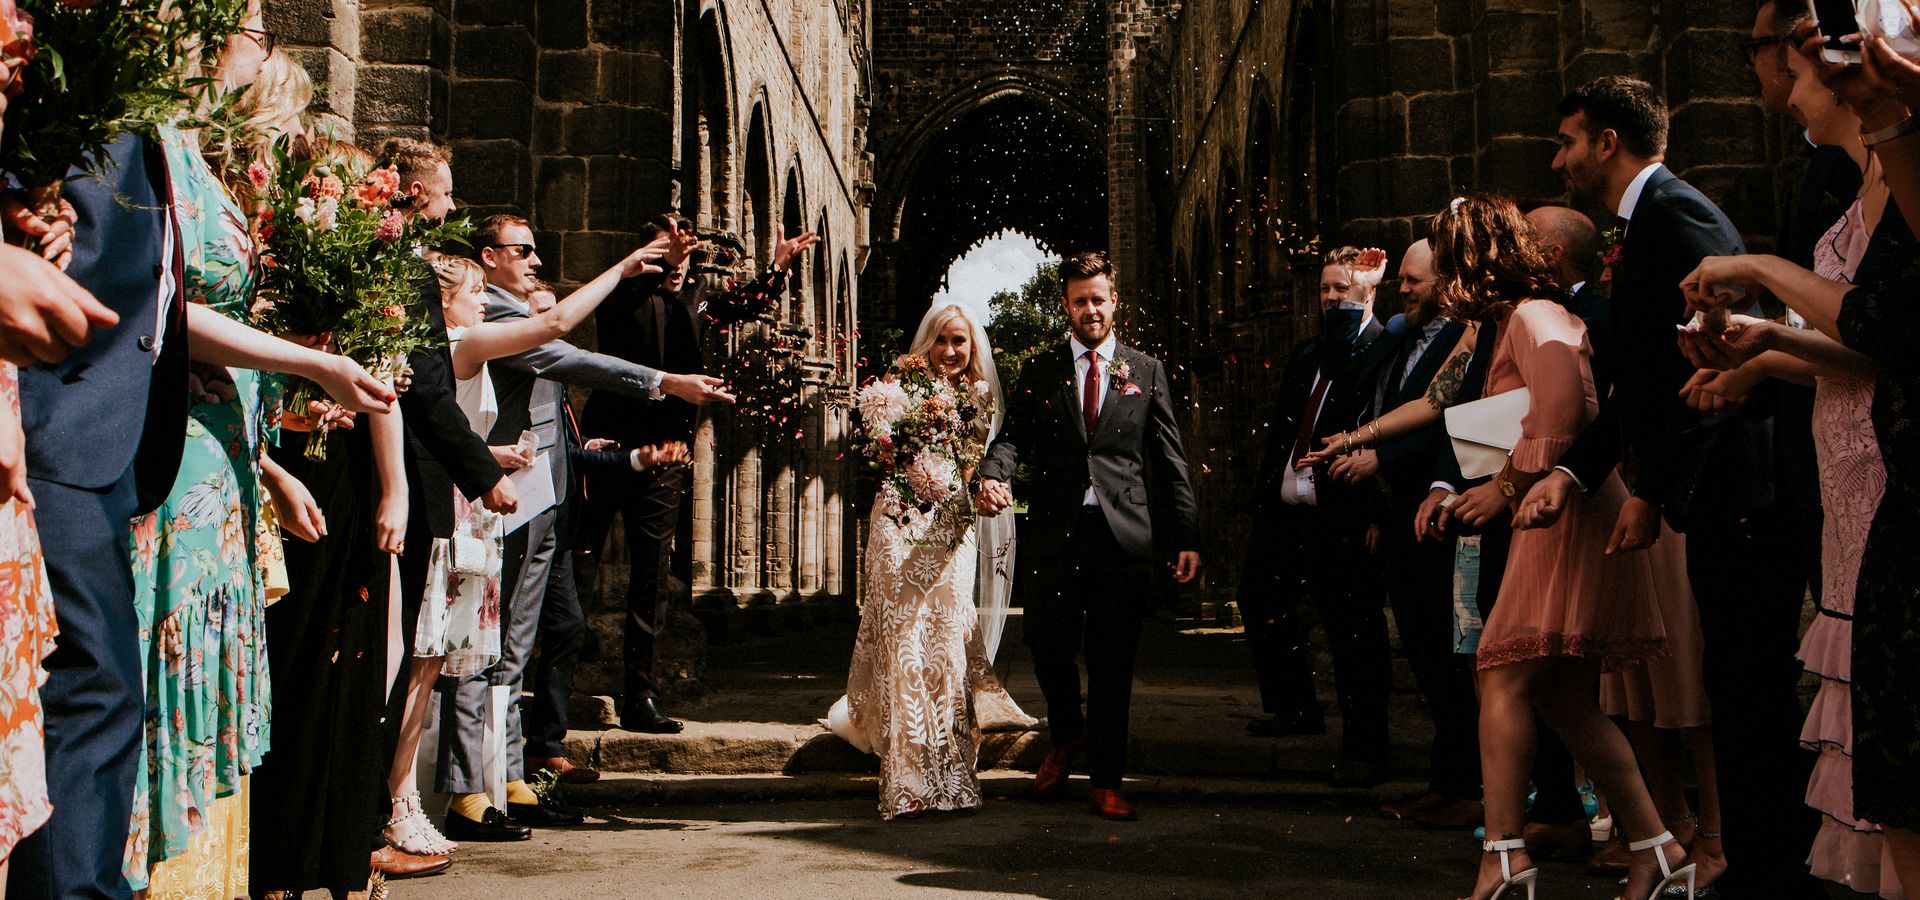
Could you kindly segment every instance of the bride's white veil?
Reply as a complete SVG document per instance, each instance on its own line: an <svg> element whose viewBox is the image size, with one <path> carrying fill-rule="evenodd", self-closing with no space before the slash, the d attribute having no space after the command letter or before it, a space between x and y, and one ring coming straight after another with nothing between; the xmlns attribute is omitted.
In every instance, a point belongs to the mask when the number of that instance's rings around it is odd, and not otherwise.
<svg viewBox="0 0 1920 900"><path fill-rule="evenodd" d="M975 595L981 637L988 659L993 661L1005 629L1012 587L1015 541L1014 519L1009 513L997 516L976 518L975 535L978 554ZM932 328L947 307L959 307L970 324L973 357L982 361L981 369L994 410L990 420L988 442L997 436L1005 420L1006 410L1005 396L993 360L992 346L984 324L984 310L956 300L944 300L935 303L924 316L909 347L932 345Z"/></svg>

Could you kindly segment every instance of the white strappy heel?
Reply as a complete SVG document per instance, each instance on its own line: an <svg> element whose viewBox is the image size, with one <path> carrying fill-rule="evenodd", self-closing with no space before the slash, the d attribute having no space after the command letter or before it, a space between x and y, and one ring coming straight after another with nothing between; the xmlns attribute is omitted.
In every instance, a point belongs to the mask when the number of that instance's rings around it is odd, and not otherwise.
<svg viewBox="0 0 1920 900"><path fill-rule="evenodd" d="M1512 870L1510 856L1511 851L1527 849L1524 839L1510 839L1498 841L1483 841L1483 852L1499 854L1503 883L1490 895L1489 900L1501 900L1508 896L1509 891L1519 886L1524 886L1527 900L1534 900L1538 867L1533 867L1517 873Z"/></svg>
<svg viewBox="0 0 1920 900"><path fill-rule="evenodd" d="M1648 900L1658 900L1673 886L1684 885L1686 900L1693 900L1696 893L1695 883L1697 864L1690 862L1676 870L1671 868L1664 853L1657 849L1676 840L1670 832L1664 832L1657 836L1646 840L1629 842L1629 850L1635 853L1650 849L1655 851L1655 857L1663 877L1648 896Z"/></svg>

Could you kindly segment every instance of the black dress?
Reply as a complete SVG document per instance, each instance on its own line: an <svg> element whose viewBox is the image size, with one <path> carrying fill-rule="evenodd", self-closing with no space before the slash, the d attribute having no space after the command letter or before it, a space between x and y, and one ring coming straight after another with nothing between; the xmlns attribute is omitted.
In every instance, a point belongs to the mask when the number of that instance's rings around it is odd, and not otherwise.
<svg viewBox="0 0 1920 900"><path fill-rule="evenodd" d="M389 563L374 545L375 475L369 429L363 418L355 429L331 436L326 460L304 458L305 435L288 432L272 457L306 486L324 512L328 534L315 544L289 538L285 543L290 590L265 613L273 693L271 748L253 775L250 889L256 898L273 891L327 890L338 896L367 888L369 861L385 812L383 780L388 768L379 731L385 698L386 638Z"/></svg>
<svg viewBox="0 0 1920 900"><path fill-rule="evenodd" d="M1920 355L1912 351L1920 335L1920 307L1911 290L1920 274L1920 243L1897 209L1890 204L1856 275L1856 287L1845 298L1837 321L1844 344L1875 359L1881 365L1871 415L1887 473L1886 489L1869 530L1856 593L1852 669L1854 816L1889 828L1920 829L1920 727L1920 555L1914 551L1920 544Z"/></svg>

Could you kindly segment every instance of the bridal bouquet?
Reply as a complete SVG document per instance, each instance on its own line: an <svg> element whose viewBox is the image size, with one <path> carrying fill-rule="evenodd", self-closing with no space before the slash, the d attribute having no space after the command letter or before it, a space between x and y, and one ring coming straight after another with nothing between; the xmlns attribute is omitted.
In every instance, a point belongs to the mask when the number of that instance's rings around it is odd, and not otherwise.
<svg viewBox="0 0 1920 900"><path fill-rule="evenodd" d="M932 372L925 357L903 354L890 371L891 379L875 379L860 390L855 401L862 421L857 436L862 454L883 474L877 503L896 521L913 531L930 531L933 524L956 520L966 514L966 477L984 456L984 423L994 412L985 381L959 387ZM952 530L955 540L965 533L963 527Z"/></svg>
<svg viewBox="0 0 1920 900"><path fill-rule="evenodd" d="M408 216L394 204L403 194L397 172L390 164L368 167L322 153L311 159L295 159L284 144L275 148L272 168L258 161L248 166L247 177L258 198L253 226L259 248L261 273L253 315L260 328L281 335L331 335L334 348L380 377L390 379L402 374L406 357L434 338L425 310L415 308L418 291L415 280L422 268L413 248L464 242L470 227L463 217L439 224ZM293 387L291 408L302 415L325 396L315 384L301 382ZM306 453L311 458L324 458L327 429L312 431Z"/></svg>

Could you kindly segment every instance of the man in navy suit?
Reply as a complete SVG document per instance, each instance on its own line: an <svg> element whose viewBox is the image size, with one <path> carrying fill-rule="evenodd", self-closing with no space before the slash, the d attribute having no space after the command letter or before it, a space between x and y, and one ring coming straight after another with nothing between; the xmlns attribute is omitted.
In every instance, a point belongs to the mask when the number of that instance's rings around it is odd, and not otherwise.
<svg viewBox="0 0 1920 900"><path fill-rule="evenodd" d="M1600 484L1623 458L1633 463L1632 495L1617 521L1611 545L1626 552L1645 548L1658 539L1660 518L1687 537L1688 570L1705 640L1703 672L1711 708L1729 870L1720 884L1742 896L1811 897L1824 895L1804 864L1818 820L1802 800L1812 760L1797 744L1802 715L1795 690L1802 669L1795 656L1807 576L1798 528L1777 489L1772 422L1764 402L1726 419L1701 416L1681 402L1679 392L1694 371L1677 346L1675 328L1690 317L1679 284L1703 257L1744 253L1738 231L1713 203L1662 165L1669 123L1665 103L1649 84L1636 79L1608 75L1589 82L1563 98L1555 167L1577 202L1614 209L1624 233L1613 269L1610 340L1622 364L1612 368L1613 390L1601 403L1601 413L1544 483L1547 494Z"/></svg>

